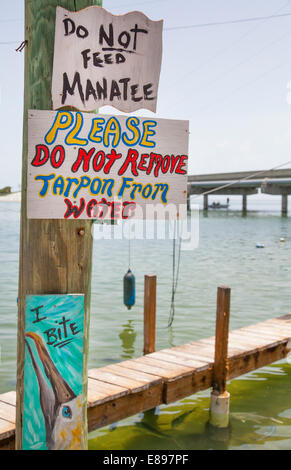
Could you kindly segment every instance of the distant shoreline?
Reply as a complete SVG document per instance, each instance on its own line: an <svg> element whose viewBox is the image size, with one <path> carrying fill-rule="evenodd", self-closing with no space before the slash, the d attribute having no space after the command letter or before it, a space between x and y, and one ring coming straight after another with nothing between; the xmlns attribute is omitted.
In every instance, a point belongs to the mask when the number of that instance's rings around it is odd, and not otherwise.
<svg viewBox="0 0 291 470"><path fill-rule="evenodd" d="M4 195L0 195L0 202L20 202L21 200L21 191L17 192L15 192Z"/></svg>

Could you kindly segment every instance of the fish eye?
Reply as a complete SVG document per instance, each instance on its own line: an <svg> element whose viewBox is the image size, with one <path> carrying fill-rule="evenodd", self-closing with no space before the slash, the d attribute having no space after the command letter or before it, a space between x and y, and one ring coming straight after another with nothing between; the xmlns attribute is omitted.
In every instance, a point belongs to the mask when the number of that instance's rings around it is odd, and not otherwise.
<svg viewBox="0 0 291 470"><path fill-rule="evenodd" d="M62 416L65 418L71 418L72 416L72 412L70 407L68 406L64 406L62 410Z"/></svg>

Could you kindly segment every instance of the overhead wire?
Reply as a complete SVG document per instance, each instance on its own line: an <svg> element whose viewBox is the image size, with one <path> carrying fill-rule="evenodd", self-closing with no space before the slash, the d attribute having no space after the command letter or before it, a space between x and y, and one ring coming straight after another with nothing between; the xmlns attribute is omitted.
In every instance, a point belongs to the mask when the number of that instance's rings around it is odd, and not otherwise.
<svg viewBox="0 0 291 470"><path fill-rule="evenodd" d="M197 109L197 113L202 112L208 110L212 108L214 104L221 103L223 103L229 99L233 94L243 89L244 88L249 86L264 78L269 74L287 65L288 65L285 58L284 61L268 69L253 79L249 81L244 83L228 92L225 96L220 99L216 100L215 103L212 102L208 105L200 107L202 108ZM291 65L291 58L290 61L289 65Z"/></svg>
<svg viewBox="0 0 291 470"><path fill-rule="evenodd" d="M135 8L137 4L138 5L143 5L154 4L167 1L169 0L150 0L146 2L144 1L138 1L133 3L121 4L117 6L118 8L125 7L131 7ZM112 6L113 8L113 5Z"/></svg>
<svg viewBox="0 0 291 470"><path fill-rule="evenodd" d="M224 48L218 51L199 67L197 68L196 66L189 71L181 77L180 77L171 85L173 86L177 83L182 81L188 76L195 72L196 73L200 71L203 67L216 60L230 50L234 49L233 48L250 34L258 29L258 25L249 29L249 30L242 35L236 40L231 43L231 45ZM268 46L264 46L260 51L244 61L241 62L230 69L229 72L231 72L250 60L251 60L262 52ZM281 7L275 10L272 15L274 15L288 6L291 2L291 0L286 1ZM271 45L281 41L283 36L284 37L289 34L291 31L288 31L287 33L280 37L280 39L272 42L268 45ZM179 100L177 96L170 106L174 107ZM215 82L217 80L211 80L210 84ZM225 77L226 73L221 76Z"/></svg>
<svg viewBox="0 0 291 470"><path fill-rule="evenodd" d="M221 26L231 24L236 24L249 22L253 22L264 21L291 16L291 11L283 14L274 14L266 16L243 18L234 20L230 20L218 22L200 23L189 25L183 25L177 26L167 27L162 30L166 31L171 31L185 29L183 30L189 29L209 27L217 26ZM142 4L157 3L157 1L166 1L164 0L154 0L147 2L141 2L133 4L128 4L118 5L118 7L131 6L138 4ZM0 23L13 22L18 22L25 21L22 19L11 19L5 20L0 20ZM0 45L2 45L17 42L19 41L3 42L1 40Z"/></svg>
<svg viewBox="0 0 291 470"><path fill-rule="evenodd" d="M21 42L21 40L17 40L19 41L12 41L0 42L0 45L9 45L16 44Z"/></svg>
<svg viewBox="0 0 291 470"><path fill-rule="evenodd" d="M260 21L264 21L272 19L287 17L291 16L291 12L287 13L278 15L273 15L258 17L246 18L234 20L225 21L219 22L201 23L189 25L184 25L164 28L164 31L184 30L189 29L219 26L231 24L236 24L249 22Z"/></svg>

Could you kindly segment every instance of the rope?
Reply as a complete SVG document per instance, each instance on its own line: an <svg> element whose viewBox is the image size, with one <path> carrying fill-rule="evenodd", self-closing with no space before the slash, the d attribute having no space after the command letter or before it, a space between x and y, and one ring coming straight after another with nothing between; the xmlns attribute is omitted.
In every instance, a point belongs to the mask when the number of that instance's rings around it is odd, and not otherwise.
<svg viewBox="0 0 291 470"><path fill-rule="evenodd" d="M130 270L131 262L131 257L132 259L131 252L131 222L129 219L128 224L129 233L128 236L129 234L128 243L128 264Z"/></svg>
<svg viewBox="0 0 291 470"><path fill-rule="evenodd" d="M131 262L131 241L129 236L128 254L128 264L130 270Z"/></svg>
<svg viewBox="0 0 291 470"><path fill-rule="evenodd" d="M177 269L176 266L176 231L177 223L175 219L174 233L173 244L173 254L172 277L172 287L171 302L169 318L168 323L168 327L169 329L172 325L174 320L175 312L175 295L177 290L178 284L180 266L181 254L181 241L182 243L181 237L179 237L178 252ZM178 232L177 234L177 239L178 237Z"/></svg>

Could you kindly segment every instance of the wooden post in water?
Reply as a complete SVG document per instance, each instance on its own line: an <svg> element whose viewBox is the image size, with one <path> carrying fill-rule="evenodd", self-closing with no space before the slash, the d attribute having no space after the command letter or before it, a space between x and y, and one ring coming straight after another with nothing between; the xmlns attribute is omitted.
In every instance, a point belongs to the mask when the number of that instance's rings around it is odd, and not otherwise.
<svg viewBox="0 0 291 470"><path fill-rule="evenodd" d="M157 281L156 275L145 275L144 282L144 351L144 355L149 354L155 352L156 330L156 279Z"/></svg>
<svg viewBox="0 0 291 470"><path fill-rule="evenodd" d="M24 341L25 327L25 300L27 294L63 294L74 293L85 294L85 322L84 347L86 352L88 345L88 338L90 295L92 243L92 221L52 220L37 220L27 219L27 201L28 117L28 109L52 110L51 90L56 6L61 6L72 11L79 10L94 5L101 5L101 0L25 0L25 38L28 42L25 51L24 115L23 122L23 147L22 180L19 279L17 369L17 401L16 424L16 449L22 449L23 408L24 366L25 345ZM87 404L83 402L83 413L85 426L84 430L86 435L86 422ZM87 370L87 354L84 354L84 375ZM87 446L87 440L85 435L84 441Z"/></svg>
<svg viewBox="0 0 291 470"><path fill-rule="evenodd" d="M229 287L219 287L217 294L216 334L215 345L214 374L213 372L213 390L211 395L210 418L210 424L215 427L220 428L227 428L229 424L229 409L230 395L226 390L227 368L228 346L229 325L230 309L230 293L231 291Z"/></svg>

